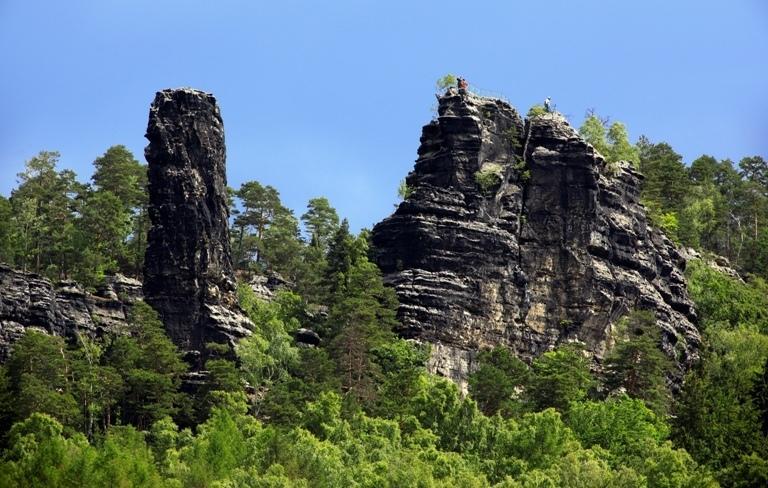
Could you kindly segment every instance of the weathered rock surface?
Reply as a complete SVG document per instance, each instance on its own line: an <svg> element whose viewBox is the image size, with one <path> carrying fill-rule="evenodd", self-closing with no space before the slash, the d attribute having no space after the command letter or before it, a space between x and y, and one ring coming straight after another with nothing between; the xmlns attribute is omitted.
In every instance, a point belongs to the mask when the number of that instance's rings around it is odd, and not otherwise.
<svg viewBox="0 0 768 488"><path fill-rule="evenodd" d="M192 360L203 357L206 342L230 343L249 334L253 325L238 308L229 240L224 132L221 115L213 95L190 89L177 89L158 92L151 107L146 137L149 141L145 154L148 165L151 228L149 232L144 271L144 299L157 310L170 337Z"/></svg>
<svg viewBox="0 0 768 488"><path fill-rule="evenodd" d="M257 297L262 300L269 301L273 300L277 292L290 289L292 285L276 272L269 272L265 275L256 275L251 278L248 283L251 289Z"/></svg>
<svg viewBox="0 0 768 488"><path fill-rule="evenodd" d="M124 334L129 306L141 297L141 282L119 275L108 277L105 285L95 294L88 293L73 281L62 281L55 285L50 281L35 274L18 271L0 264L0 364L7 359L13 345L23 334L27 328L36 328L55 335L71 337L78 333L91 337L100 337L106 334Z"/></svg>
<svg viewBox="0 0 768 488"><path fill-rule="evenodd" d="M688 296L683 271L686 262L665 234L650 226L639 198L642 176L626 164L610 169L604 159L560 116L555 113L523 120L514 108L501 100L449 93L439 99L438 118L424 127L415 167L406 180L412 192L392 215L374 227L372 238L377 261L389 283L399 295L403 336L433 343L430 368L464 385L477 350L503 344L523 358L532 358L566 341L582 341L598 363L612 343L612 332L617 321L631 309L653 310L663 331L665 349L685 370L697 356L699 342L694 306ZM498 184L482 186L475 180L478 171L499 173Z"/></svg>
<svg viewBox="0 0 768 488"><path fill-rule="evenodd" d="M742 275L737 269L733 268L729 260L724 256L707 253L702 253L692 248L681 248L680 252L686 261L697 260L701 261L712 269L742 283L746 282L745 281Z"/></svg>

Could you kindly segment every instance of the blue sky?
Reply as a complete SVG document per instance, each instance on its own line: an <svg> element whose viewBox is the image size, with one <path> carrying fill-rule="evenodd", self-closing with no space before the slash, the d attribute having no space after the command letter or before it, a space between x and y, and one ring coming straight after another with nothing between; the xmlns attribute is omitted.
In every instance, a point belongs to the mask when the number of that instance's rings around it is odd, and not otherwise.
<svg viewBox="0 0 768 488"><path fill-rule="evenodd" d="M763 0L697 0L484 2L424 1L260 1L136 0L66 1L0 0L0 194L8 195L25 161L43 149L61 151L61 167L74 169L83 180L90 176L92 161L113 144L124 144L142 161L148 108L157 89L190 86L214 93L220 102L226 130L230 186L252 179L277 187L287 205L301 214L309 198L324 195L355 228L369 227L393 211L397 184L413 167L422 125L430 121L435 79L448 72L464 75L475 87L504 94L521 111L549 96L577 127L588 107L627 124L633 140L643 133L654 141L667 141L689 162L702 153L737 160L744 156L768 153L768 4Z"/></svg>

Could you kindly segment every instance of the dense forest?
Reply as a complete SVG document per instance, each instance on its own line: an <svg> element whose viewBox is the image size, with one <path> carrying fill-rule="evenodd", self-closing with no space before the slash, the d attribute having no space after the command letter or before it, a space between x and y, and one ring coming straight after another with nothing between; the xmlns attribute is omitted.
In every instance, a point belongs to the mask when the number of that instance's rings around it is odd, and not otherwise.
<svg viewBox="0 0 768 488"><path fill-rule="evenodd" d="M188 368L151 308L140 302L133 306L128 334L96 341L82 336L70 341L29 329L0 371L1 486L154 486L235 487L355 486L642 487L768 487L768 283L768 162L756 155L736 163L704 155L687 164L667 142L654 143L644 137L631 145L624 126L589 113L579 132L610 161L629 160L644 174L643 199L652 221L679 245L696 249L703 258L688 262L687 279L701 318L702 358L680 386L669 382L671 362L659 349L660 336L652 315L637 310L623 319L621 338L596 374L575 343L543 354L528 365L501 348L483 351L465 397L452 382L426 373L427 346L396 337L397 299L369 258L369 231L354 234L325 197L312 198L300 217L282 204L277 189L252 180L231 191L232 259L238 274L240 303L258 329L238 345L234 361L223 347L211 343L205 385L194 389L183 386ZM113 146L95 160L90 183L82 183L72 171L59 169L57 152L41 152L28 162L9 198L0 197L0 262L54 279L74 279L93 289L111 272L140 277L148 227L145 167L123 146ZM270 302L258 299L248 284L253 275L278 275L288 284ZM298 347L291 336L302 327L323 332L320 347ZM714 256L723 256L744 278L724 275L707 264Z"/></svg>

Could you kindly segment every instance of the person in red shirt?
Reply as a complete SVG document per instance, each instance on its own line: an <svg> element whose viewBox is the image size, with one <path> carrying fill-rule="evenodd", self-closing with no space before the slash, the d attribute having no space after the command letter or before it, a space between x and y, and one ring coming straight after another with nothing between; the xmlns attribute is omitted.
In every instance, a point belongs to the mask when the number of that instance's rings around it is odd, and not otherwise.
<svg viewBox="0 0 768 488"><path fill-rule="evenodd" d="M457 79L457 83L459 91L460 94L464 94L466 93L468 88L468 84L466 80L460 77L458 78Z"/></svg>

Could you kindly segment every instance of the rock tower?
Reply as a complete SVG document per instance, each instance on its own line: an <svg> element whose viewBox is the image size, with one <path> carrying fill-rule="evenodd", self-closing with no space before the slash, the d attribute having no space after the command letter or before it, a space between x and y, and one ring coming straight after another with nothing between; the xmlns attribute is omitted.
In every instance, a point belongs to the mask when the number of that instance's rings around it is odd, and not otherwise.
<svg viewBox="0 0 768 488"><path fill-rule="evenodd" d="M149 141L145 154L148 164L150 229L145 260L143 291L146 301L158 311L170 337L187 354L191 363L199 365L205 353L205 345L210 342L231 344L250 333L252 324L240 311L237 305L236 286L232 267L228 225L229 216L225 165L226 154L222 119L214 95L191 89L171 89L158 92L151 106L146 137Z"/></svg>
<svg viewBox="0 0 768 488"><path fill-rule="evenodd" d="M664 348L683 370L696 358L700 341L693 304L688 297L684 275L685 260L664 233L651 226L639 198L642 175L626 164L610 165L557 113L523 119L512 106L501 100L449 92L439 98L438 117L423 128L416 166L406 179L411 194L392 215L374 227L372 236L376 257L387 283L395 287L401 303L399 311L403 335L432 343L431 369L464 384L477 350L502 344L524 358L532 358L564 342L581 341L597 362L612 344L614 325L632 309L652 310L663 332Z"/></svg>

